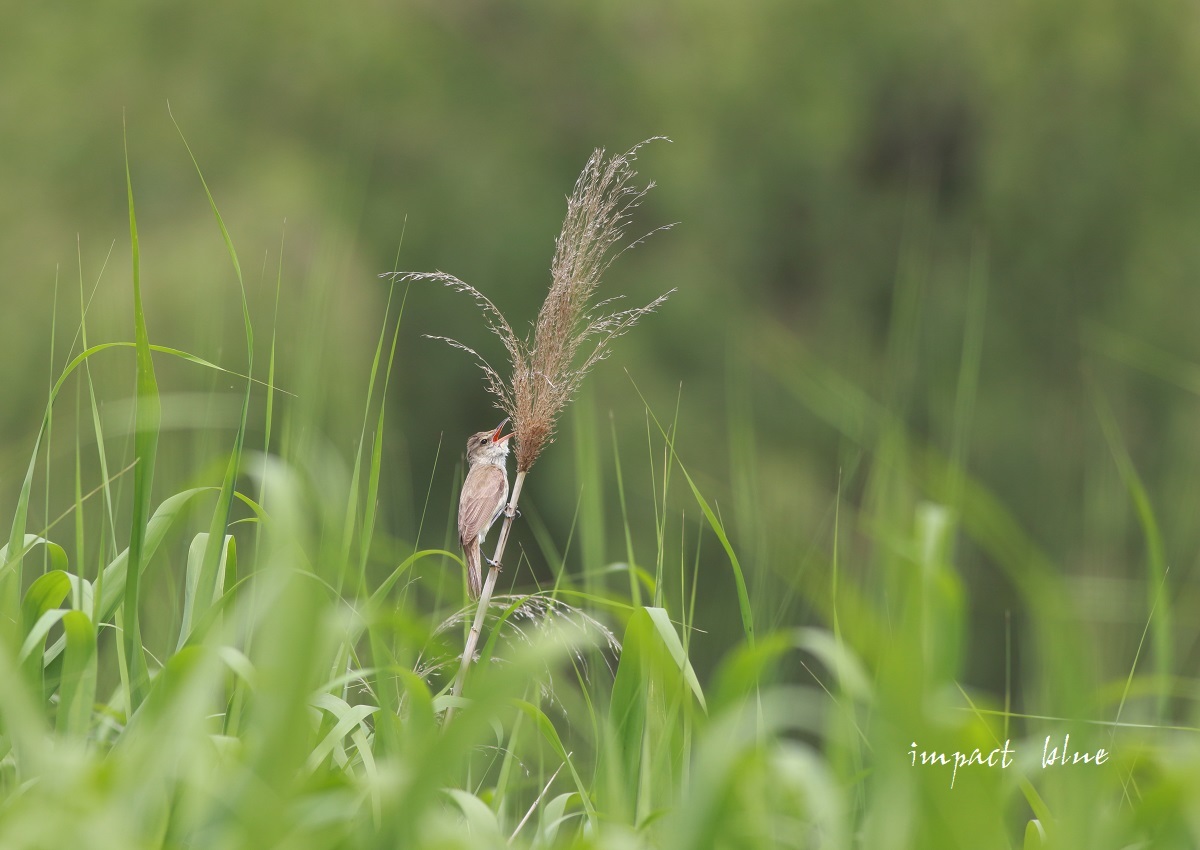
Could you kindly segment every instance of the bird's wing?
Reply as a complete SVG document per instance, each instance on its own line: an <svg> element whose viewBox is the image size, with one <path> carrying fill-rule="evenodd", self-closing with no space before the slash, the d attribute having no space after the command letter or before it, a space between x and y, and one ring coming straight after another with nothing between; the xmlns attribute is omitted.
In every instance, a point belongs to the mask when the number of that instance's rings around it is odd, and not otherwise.
<svg viewBox="0 0 1200 850"><path fill-rule="evenodd" d="M504 471L493 465L478 465L470 470L464 484L459 507L458 524L461 541L468 541L478 536L488 528L495 519L497 508L506 495L507 483Z"/></svg>

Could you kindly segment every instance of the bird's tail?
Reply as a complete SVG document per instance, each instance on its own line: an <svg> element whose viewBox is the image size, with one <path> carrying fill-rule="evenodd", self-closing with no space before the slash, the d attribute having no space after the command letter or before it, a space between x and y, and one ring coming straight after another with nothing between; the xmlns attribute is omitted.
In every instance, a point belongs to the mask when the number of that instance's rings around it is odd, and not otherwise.
<svg viewBox="0 0 1200 850"><path fill-rule="evenodd" d="M481 559L481 554L478 536L476 538L463 546L466 564L468 591L469 598L473 601L478 600L482 592Z"/></svg>

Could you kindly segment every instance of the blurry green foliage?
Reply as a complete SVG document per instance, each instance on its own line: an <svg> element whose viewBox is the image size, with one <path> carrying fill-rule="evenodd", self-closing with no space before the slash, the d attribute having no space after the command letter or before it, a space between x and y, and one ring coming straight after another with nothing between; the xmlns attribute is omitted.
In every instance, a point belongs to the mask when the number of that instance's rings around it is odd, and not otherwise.
<svg viewBox="0 0 1200 850"><path fill-rule="evenodd" d="M150 339L239 372L247 362L237 283L166 105L170 102L239 247L250 314L265 329L278 306L276 384L297 396L276 439L304 469L299 490L345 507L358 480L350 474L386 292L379 271L441 268L485 290L518 325L536 312L569 185L594 145L620 149L655 133L675 139L642 154L640 172L658 182L635 225L682 224L621 258L605 285L640 302L674 285L680 293L600 367L527 497L526 561L506 575L519 586L551 582L562 567L591 591L626 586L631 570L603 570L619 559L656 575L664 540L687 541L670 569L697 577L690 655L703 681L744 635L726 552L694 522L701 512L648 422L627 370L660 416L679 399L677 452L736 546L761 634L816 619L835 627L828 586L857 589L845 640L878 665L891 606L913 603L911 644L922 682L962 679L994 695L1028 690L1027 710L1112 709L1114 700L1093 697L1142 663L1163 676L1189 676L1200 625L1156 611L1195 605L1197 434L1196 334L1200 173L1192 164L1200 133L1200 35L1184 2L948 2L552 3L167 4L116 0L105 4L27 3L0 27L0 291L1 295L0 516L12 515L49 385L75 352L81 299L88 302L89 343L134 339L120 126L125 113L142 246L141 273ZM444 536L462 435L493 419L472 364L419 334L451 335L497 357L469 303L432 287L409 291L378 474L380 538L399 553ZM155 355L164 412L152 504L223 479L246 385L235 377ZM44 446L55 463L34 478L27 530L39 530L104 480L99 469L66 461L102 420L115 476L132 458L133 355L123 351L88 363L96 389L66 392ZM143 623L149 649L174 647L188 559L177 551L141 592L159 614ZM126 542L132 475L116 477L106 539L90 527L77 572L94 576ZM78 731L90 644L81 636L64 651L61 729ZM1151 720L1192 711L1162 683L1129 689ZM315 511L316 568L342 547L341 516ZM1169 810L1173 785L1188 772L1170 761L1153 767L1166 784L1147 799ZM245 438L262 447L267 418L258 387ZM931 547L930 516L949 510L948 542ZM691 584L666 588L671 610L689 610ZM261 329L254 339L258 378L273 340ZM652 533L630 534L627 518L657 517ZM25 576L56 566L34 549ZM68 633L85 635L78 617L61 615Z"/></svg>

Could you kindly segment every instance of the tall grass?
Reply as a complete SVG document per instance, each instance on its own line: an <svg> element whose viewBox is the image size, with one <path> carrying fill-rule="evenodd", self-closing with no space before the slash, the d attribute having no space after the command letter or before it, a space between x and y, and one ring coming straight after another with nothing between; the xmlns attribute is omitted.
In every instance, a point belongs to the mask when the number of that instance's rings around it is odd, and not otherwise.
<svg viewBox="0 0 1200 850"><path fill-rule="evenodd" d="M980 355L984 282L973 292L959 376L960 426L949 450L923 444L904 428L901 396L881 401L822 365L782 327L760 328L752 360L734 365L829 424L846 443L847 482L830 505L829 537L802 553L784 550L751 470L761 464L750 408L730 414L731 452L740 468L732 519L692 471L671 401L628 390L645 408L648 448L620 443L586 393L571 427L580 503L574 528L533 527L555 584L492 598L481 662L461 699L449 695L469 613L418 568L454 564L457 553L391 538L382 527L385 440L405 425L385 418L406 298L396 290L380 325L353 457L339 458L307 433L304 395L328 375L277 387L273 355L263 376L254 362L254 325L237 256L214 197L200 179L242 296L247 365L220 365L152 342L154 321L141 304L133 170L127 180L135 301L134 340L89 344L81 269L81 346L53 380L42 430L33 440L0 573L0 847L235 848L503 847L1187 847L1200 838L1190 807L1200 791L1193 712L1170 701L1195 689L1157 653L1150 673L1135 655L1118 678L1096 670L1055 565L968 469L969 417ZM189 459L196 485L162 494L152 482L168 388L155 382L156 367L168 361L242 378L240 419L218 456ZM1003 695L972 688L964 673L970 614L961 564L965 551L980 553L1011 579L1023 603L1012 641L1023 662ZM32 483L41 464L58 473L42 446L57 405L72 382L81 401L68 471L72 523L31 527ZM91 365L133 353L136 412L130 444L105 431ZM696 613L697 583L729 591L720 613L737 633L710 677L692 663L695 642L719 624ZM1104 430L1147 534L1151 579L1166 574L1152 508L1114 426ZM1009 769L963 768L912 765L909 750L987 752L1011 738L1019 757ZM1080 748L1114 753L1107 765L1041 769L1042 739L1069 733ZM894 356L912 357L914 311L900 311ZM1162 642L1163 603L1145 616L1152 646ZM604 549L613 516L624 544L617 564ZM249 424L263 411L262 451L251 450ZM430 511L453 511L453 493L430 493ZM604 464L615 471L615 494L599 484ZM729 402L753 400L737 380Z"/></svg>

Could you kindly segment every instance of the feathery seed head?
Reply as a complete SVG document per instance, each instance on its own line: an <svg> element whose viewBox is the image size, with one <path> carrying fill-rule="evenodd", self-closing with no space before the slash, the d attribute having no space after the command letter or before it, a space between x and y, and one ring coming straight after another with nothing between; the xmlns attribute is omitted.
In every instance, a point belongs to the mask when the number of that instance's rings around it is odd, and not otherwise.
<svg viewBox="0 0 1200 850"><path fill-rule="evenodd" d="M607 157L603 148L593 152L567 200L567 211L551 265L551 286L530 335L519 338L498 308L475 287L445 273L405 275L406 279L431 279L474 297L491 332L498 336L510 357L511 381L507 381L472 348L446 337L436 337L475 356L484 372L486 389L497 398L497 406L511 418L516 442L517 472L527 472L553 438L558 418L591 368L610 353L610 344L645 315L657 309L674 290L668 291L645 306L608 312L604 309L618 299L592 300L603 274L617 257L652 234L673 225L662 226L631 242L625 242L625 229L632 213L654 184L632 185L637 175L632 164L640 147L661 137L653 137L623 153Z"/></svg>

